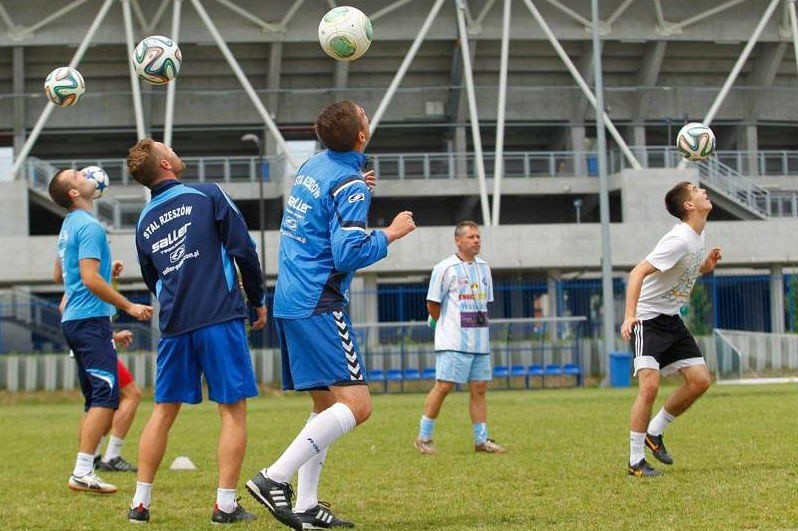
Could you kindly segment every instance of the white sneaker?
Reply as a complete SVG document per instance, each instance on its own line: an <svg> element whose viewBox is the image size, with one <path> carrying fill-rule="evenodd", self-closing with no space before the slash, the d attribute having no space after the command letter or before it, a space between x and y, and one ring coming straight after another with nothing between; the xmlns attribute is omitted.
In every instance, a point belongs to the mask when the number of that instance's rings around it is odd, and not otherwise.
<svg viewBox="0 0 798 531"><path fill-rule="evenodd" d="M92 471L91 473L78 477L71 475L68 481L68 487L73 490L91 492L101 494L109 494L114 493L118 490L116 486L104 481Z"/></svg>

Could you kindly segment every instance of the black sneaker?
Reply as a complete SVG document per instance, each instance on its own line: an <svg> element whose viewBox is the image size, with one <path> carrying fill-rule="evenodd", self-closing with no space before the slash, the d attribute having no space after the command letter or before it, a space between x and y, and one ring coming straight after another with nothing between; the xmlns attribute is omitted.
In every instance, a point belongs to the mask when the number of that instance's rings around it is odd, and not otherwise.
<svg viewBox="0 0 798 531"><path fill-rule="evenodd" d="M138 507L129 507L128 518L129 522L137 524L148 523L150 518L150 510L140 503Z"/></svg>
<svg viewBox="0 0 798 531"><path fill-rule="evenodd" d="M215 504L211 519L211 522L215 524L227 524L242 521L248 521L257 519L255 515L247 511L238 503L235 509L232 513L230 513L220 510Z"/></svg>
<svg viewBox="0 0 798 531"><path fill-rule="evenodd" d="M658 436L652 435L647 433L645 437L645 444L649 449L657 460L665 464L669 465L673 464L674 460L669 454L664 444L662 435Z"/></svg>
<svg viewBox="0 0 798 531"><path fill-rule="evenodd" d="M329 509L329 503L320 501L318 505L304 512L295 513L302 523L302 528L306 530L311 529L348 528L355 528L355 523L341 519L335 516Z"/></svg>
<svg viewBox="0 0 798 531"><path fill-rule="evenodd" d="M649 465L645 459L641 459L637 464L633 465L628 465L627 470L629 476L644 477L654 477L662 475L662 473L653 468Z"/></svg>
<svg viewBox="0 0 798 531"><path fill-rule="evenodd" d="M291 500L293 496L293 492L289 483L278 483L265 476L264 472L258 472L255 476L246 483L246 488L257 501L266 507L277 520L286 525L296 530L303 530L303 525L299 518L293 513L292 509Z"/></svg>
<svg viewBox="0 0 798 531"><path fill-rule="evenodd" d="M112 472L137 472L137 467L129 463L122 456L118 456L108 461L103 461L101 460L95 464L95 469L98 470Z"/></svg>

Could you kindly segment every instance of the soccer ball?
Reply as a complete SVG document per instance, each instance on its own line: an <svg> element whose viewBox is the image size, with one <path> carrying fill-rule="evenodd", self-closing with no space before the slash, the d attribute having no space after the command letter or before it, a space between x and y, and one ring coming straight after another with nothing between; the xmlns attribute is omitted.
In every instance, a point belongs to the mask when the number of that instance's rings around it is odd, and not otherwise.
<svg viewBox="0 0 798 531"><path fill-rule="evenodd" d="M83 77L76 69L69 67L59 67L50 72L45 79L44 87L45 93L50 101L59 106L64 107L68 107L77 103L85 91L85 83Z"/></svg>
<svg viewBox="0 0 798 531"><path fill-rule="evenodd" d="M95 183L95 190L93 198L96 199L100 198L105 190L109 185L109 179L107 173L101 168L97 166L88 166L80 170L85 173L85 178Z"/></svg>
<svg viewBox="0 0 798 531"><path fill-rule="evenodd" d="M155 85L164 85L173 80L179 73L182 63L182 54L177 44L168 37L160 36L148 36L138 43L133 53L132 60L137 75L144 80Z"/></svg>
<svg viewBox="0 0 798 531"><path fill-rule="evenodd" d="M371 44L373 31L369 18L359 9L349 6L340 6L332 9L325 14L319 25L318 31L319 41L322 48L329 56L337 60L346 61L353 61L365 54Z"/></svg>
<svg viewBox="0 0 798 531"><path fill-rule="evenodd" d="M687 159L693 161L699 161L708 158L715 151L716 140L713 132L709 127L701 123L691 122L682 127L677 136L677 150Z"/></svg>

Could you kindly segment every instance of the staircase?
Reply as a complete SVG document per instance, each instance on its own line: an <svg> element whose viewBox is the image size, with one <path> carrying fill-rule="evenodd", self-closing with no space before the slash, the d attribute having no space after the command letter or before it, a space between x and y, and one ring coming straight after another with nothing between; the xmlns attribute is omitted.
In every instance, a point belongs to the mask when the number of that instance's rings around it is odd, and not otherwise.
<svg viewBox="0 0 798 531"><path fill-rule="evenodd" d="M9 289L0 291L0 319L23 327L37 334L46 340L56 344L65 344L65 340L61 330L61 316L57 305L49 301L31 294L27 289L14 287Z"/></svg>
<svg viewBox="0 0 798 531"><path fill-rule="evenodd" d="M710 196L713 202L741 219L754 219L765 220L770 216L770 194L768 190L760 186L737 171L713 158L697 162L700 184L710 192Z"/></svg>

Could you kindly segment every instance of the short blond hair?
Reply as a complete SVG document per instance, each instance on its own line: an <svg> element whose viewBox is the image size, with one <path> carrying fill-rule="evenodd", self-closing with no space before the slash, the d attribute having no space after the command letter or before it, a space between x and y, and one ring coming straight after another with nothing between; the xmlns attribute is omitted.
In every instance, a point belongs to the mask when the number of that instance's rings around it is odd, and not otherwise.
<svg viewBox="0 0 798 531"><path fill-rule="evenodd" d="M159 165L158 154L155 145L155 141L150 138L145 138L138 141L129 151L127 161L127 165L128 171L135 181L146 187L150 188L158 177Z"/></svg>

